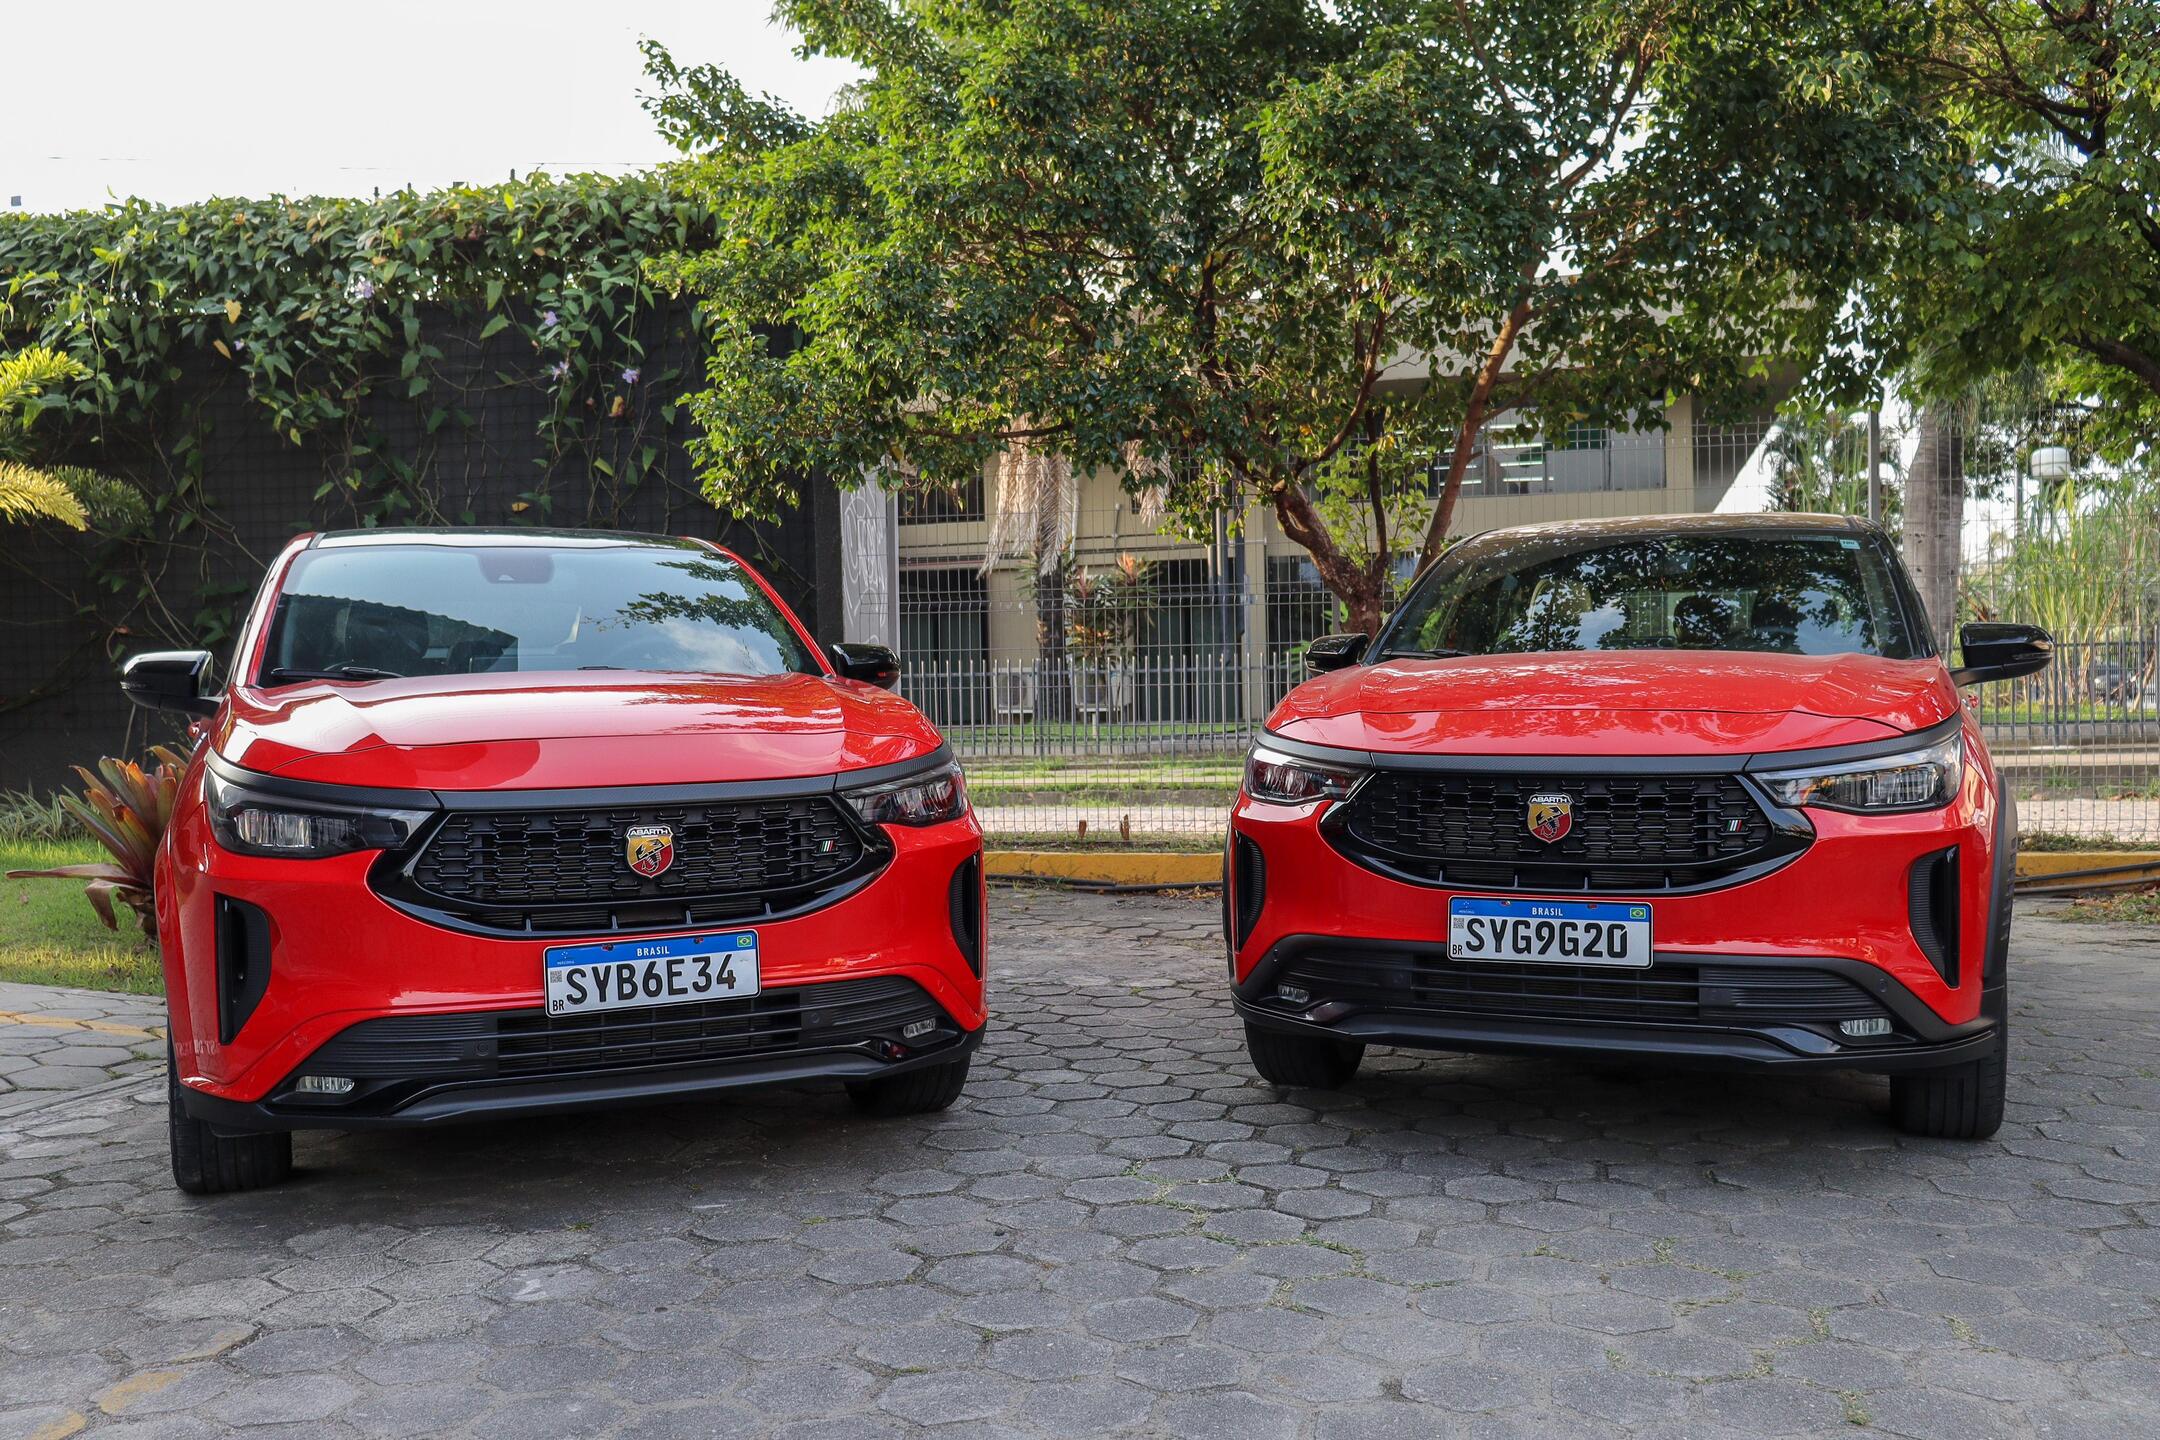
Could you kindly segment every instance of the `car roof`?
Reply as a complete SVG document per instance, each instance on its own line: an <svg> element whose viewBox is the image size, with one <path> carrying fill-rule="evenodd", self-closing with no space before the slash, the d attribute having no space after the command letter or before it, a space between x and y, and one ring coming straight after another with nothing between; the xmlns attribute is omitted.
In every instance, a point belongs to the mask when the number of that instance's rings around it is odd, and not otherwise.
<svg viewBox="0 0 2160 1440"><path fill-rule="evenodd" d="M683 537L631 532L578 529L545 529L526 527L381 527L322 532L310 538L308 548L348 548L393 545L433 545L447 548L480 547L709 550L703 542Z"/></svg>
<svg viewBox="0 0 2160 1440"><path fill-rule="evenodd" d="M1692 513L1656 514L1557 520L1485 531L1466 539L1529 536L1593 539L1610 536L1713 534L1850 534L1876 531L1876 527L1857 517L1826 513L1780 512L1741 514Z"/></svg>

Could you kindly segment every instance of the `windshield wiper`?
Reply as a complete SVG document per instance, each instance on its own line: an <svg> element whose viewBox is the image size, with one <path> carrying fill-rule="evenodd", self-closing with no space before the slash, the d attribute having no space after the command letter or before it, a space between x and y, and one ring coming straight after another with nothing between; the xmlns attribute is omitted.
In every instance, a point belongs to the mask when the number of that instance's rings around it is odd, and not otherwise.
<svg viewBox="0 0 2160 1440"><path fill-rule="evenodd" d="M1441 648L1437 649L1396 649L1387 651L1375 657L1376 661L1397 658L1422 658L1429 659L1452 658L1461 658L1469 656L1473 653L1454 649Z"/></svg>
<svg viewBox="0 0 2160 1440"><path fill-rule="evenodd" d="M395 678L405 678L399 672L353 663L341 663L315 669L288 667L275 667L263 673L265 681L280 683L310 680L371 680Z"/></svg>

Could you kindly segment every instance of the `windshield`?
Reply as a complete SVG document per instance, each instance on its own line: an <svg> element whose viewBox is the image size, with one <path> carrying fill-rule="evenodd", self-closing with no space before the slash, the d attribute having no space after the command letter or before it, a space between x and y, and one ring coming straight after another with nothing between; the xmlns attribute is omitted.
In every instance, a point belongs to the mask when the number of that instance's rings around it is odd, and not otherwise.
<svg viewBox="0 0 2160 1440"><path fill-rule="evenodd" d="M352 678L621 669L758 676L821 671L792 626L738 563L714 552L693 549L372 544L304 550L290 568L273 611L261 684L330 676Z"/></svg>
<svg viewBox="0 0 2160 1440"><path fill-rule="evenodd" d="M1677 534L1605 537L1530 533L1469 542L1450 554L1413 591L1383 635L1375 657L1652 649L1772 652L1816 656L1852 653L1909 659L1916 653L1889 561L1869 539L1843 535Z"/></svg>

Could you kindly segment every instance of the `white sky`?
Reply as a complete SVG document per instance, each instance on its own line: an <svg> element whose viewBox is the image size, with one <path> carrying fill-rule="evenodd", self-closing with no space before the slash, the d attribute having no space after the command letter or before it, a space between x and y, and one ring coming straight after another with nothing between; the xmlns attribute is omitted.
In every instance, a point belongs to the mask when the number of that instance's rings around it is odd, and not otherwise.
<svg viewBox="0 0 2160 1440"><path fill-rule="evenodd" d="M641 36L663 40L681 63L722 63L756 92L770 91L800 110L822 115L853 72L835 61L797 59L791 34L770 21L770 0L385 0L342 6L315 0L106 0L97 5L4 5L5 77L0 92L0 206L49 211L102 205L110 194L182 203L215 195L345 194L503 179L512 171L634 170L671 156L639 106Z"/></svg>

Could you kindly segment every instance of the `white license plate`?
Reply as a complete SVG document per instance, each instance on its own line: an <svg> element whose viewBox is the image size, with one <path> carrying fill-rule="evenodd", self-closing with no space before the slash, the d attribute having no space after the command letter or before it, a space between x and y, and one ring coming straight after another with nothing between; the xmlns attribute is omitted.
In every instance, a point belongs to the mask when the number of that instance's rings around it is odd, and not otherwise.
<svg viewBox="0 0 2160 1440"><path fill-rule="evenodd" d="M1652 964L1651 906L1641 903L1487 899L1462 897L1449 902L1449 957L1454 960L1598 965L1642 968Z"/></svg>
<svg viewBox="0 0 2160 1440"><path fill-rule="evenodd" d="M547 1012L554 1015L742 998L757 995L760 985L758 938L754 929L702 935L641 939L551 948L545 954Z"/></svg>

